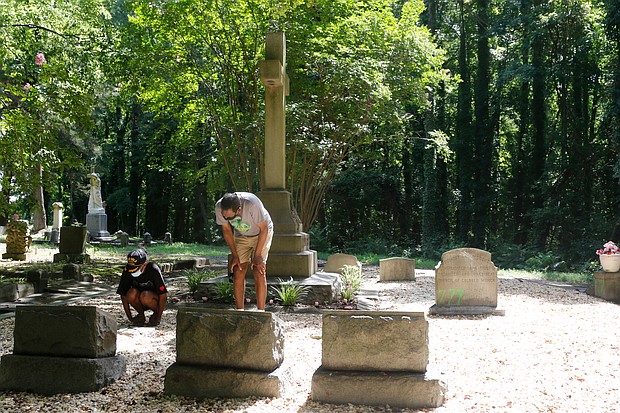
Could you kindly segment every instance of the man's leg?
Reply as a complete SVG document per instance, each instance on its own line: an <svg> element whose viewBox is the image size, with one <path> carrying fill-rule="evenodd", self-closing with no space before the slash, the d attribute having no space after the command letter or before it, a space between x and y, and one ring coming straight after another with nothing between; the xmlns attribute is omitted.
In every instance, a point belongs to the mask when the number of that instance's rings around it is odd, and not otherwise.
<svg viewBox="0 0 620 413"><path fill-rule="evenodd" d="M136 310L138 314L134 317L129 320L134 324L139 325L144 324L145 320L145 316L144 312L145 310L140 298L141 292L134 288L130 288L126 295L127 300L131 307L132 307Z"/></svg>
<svg viewBox="0 0 620 413"><path fill-rule="evenodd" d="M245 277L249 263L245 262L235 268L233 276L233 283L235 303L237 309L244 309L245 299L244 295L246 286Z"/></svg>
<svg viewBox="0 0 620 413"><path fill-rule="evenodd" d="M151 318L155 316L157 312L159 304L159 295L152 291L147 290L140 293L140 301L144 309L148 309L153 311ZM152 321L154 320L149 320Z"/></svg>
<svg viewBox="0 0 620 413"><path fill-rule="evenodd" d="M253 271L256 289L257 309L260 310L264 310L266 302L267 291L267 287L266 272L262 274L258 274L258 271ZM261 255L265 264L266 265L270 248L272 241L273 235L272 231L268 233L266 242L261 252Z"/></svg>
<svg viewBox="0 0 620 413"><path fill-rule="evenodd" d="M258 270L253 272L254 277L256 294L256 300L257 300L256 304L258 310L264 310L266 302L267 290L267 283L265 274L258 274Z"/></svg>

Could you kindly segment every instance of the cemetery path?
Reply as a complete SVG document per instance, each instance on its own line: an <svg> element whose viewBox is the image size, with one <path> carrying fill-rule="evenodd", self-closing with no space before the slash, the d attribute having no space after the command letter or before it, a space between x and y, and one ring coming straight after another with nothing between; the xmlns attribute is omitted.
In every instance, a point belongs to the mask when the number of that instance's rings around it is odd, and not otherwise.
<svg viewBox="0 0 620 413"><path fill-rule="evenodd" d="M328 412L510 412L620 412L620 341L620 306L585 294L581 286L563 285L500 277L498 304L506 312L506 316L428 316L430 357L428 368L429 377L442 379L448 388L444 405L436 409L422 410L400 409L387 406L375 407L349 405L339 406L315 403L310 398L312 373L321 365L321 314L304 311L276 313L286 326L285 362L291 369L291 379L280 398L221 399L200 401L162 394L166 369L175 361L176 307L169 304L159 327L130 327L123 318L122 309L115 294L98 296L68 305L94 305L116 316L119 323L116 351L127 360L127 371L122 378L99 392L45 397L24 393L0 393L0 412L116 412L270 412L320 413ZM416 282L378 282L378 266L364 266L364 288L379 310L426 311L434 304L434 271L416 271ZM0 319L0 354L12 353L13 318ZM171 296L182 296L187 287L185 279L168 281Z"/></svg>

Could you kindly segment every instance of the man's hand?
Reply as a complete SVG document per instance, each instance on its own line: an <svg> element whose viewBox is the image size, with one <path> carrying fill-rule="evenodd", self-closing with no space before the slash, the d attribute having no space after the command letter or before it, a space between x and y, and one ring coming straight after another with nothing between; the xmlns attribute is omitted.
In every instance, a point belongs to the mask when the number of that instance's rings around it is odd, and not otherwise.
<svg viewBox="0 0 620 413"><path fill-rule="evenodd" d="M256 269L260 275L265 275L266 271L266 266L262 257L257 255L258 256L254 256L254 257L251 264L251 269L254 270Z"/></svg>
<svg viewBox="0 0 620 413"><path fill-rule="evenodd" d="M241 268L241 263L239 257L240 256L237 256L233 255L230 266L230 272L233 273L234 273L235 269L235 267L239 267L240 270Z"/></svg>

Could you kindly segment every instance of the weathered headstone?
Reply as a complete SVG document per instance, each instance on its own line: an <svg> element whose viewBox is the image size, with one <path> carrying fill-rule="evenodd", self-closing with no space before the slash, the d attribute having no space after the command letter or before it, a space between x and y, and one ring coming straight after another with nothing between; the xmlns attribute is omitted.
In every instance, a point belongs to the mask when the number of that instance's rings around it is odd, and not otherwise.
<svg viewBox="0 0 620 413"><path fill-rule="evenodd" d="M379 281L415 281L415 260L407 258L395 257L383 259L379 260L380 272Z"/></svg>
<svg viewBox="0 0 620 413"><path fill-rule="evenodd" d="M322 365L314 374L312 380L312 401L341 404L382 405L410 408L434 408L442 405L445 397L445 384L438 380L430 378L426 373L429 358L428 339L428 323L423 313L412 312L356 311L328 311L323 314L322 349Z"/></svg>
<svg viewBox="0 0 620 413"><path fill-rule="evenodd" d="M81 274L81 268L79 264L72 263L68 263L68 264L63 265L63 279L68 280L80 280L80 282L82 277Z"/></svg>
<svg viewBox="0 0 620 413"><path fill-rule="evenodd" d="M125 360L120 356L116 356L116 339L117 323L114 317L92 306L19 306L16 310L14 336L14 350L12 354L2 356L0 367L0 389L32 392L42 394L72 393L97 391L119 378L125 371Z"/></svg>
<svg viewBox="0 0 620 413"><path fill-rule="evenodd" d="M504 310L497 309L498 291L498 282L497 269L491 260L491 254L486 251L474 248L461 248L445 252L435 270L435 286L436 304L431 307L430 314L460 315L465 314L489 314L504 315Z"/></svg>
<svg viewBox="0 0 620 413"><path fill-rule="evenodd" d="M15 219L8 222L6 234L6 251L2 256L3 259L9 259L22 261L26 260L26 253L28 249L30 239L29 234L28 221Z"/></svg>
<svg viewBox="0 0 620 413"><path fill-rule="evenodd" d="M123 247L127 246L129 242L129 234L121 230L120 230L116 232L115 231L114 236L120 241L120 245Z"/></svg>
<svg viewBox="0 0 620 413"><path fill-rule="evenodd" d="M354 266L362 270L362 265L355 256L349 254L337 253L329 256L326 263L324 267L324 272L335 273L341 274L343 270L345 265Z"/></svg>
<svg viewBox="0 0 620 413"><path fill-rule="evenodd" d="M145 246L151 245L152 241L152 236L149 232L145 232L143 236L143 241Z"/></svg>
<svg viewBox="0 0 620 413"><path fill-rule="evenodd" d="M282 375L283 349L285 337L282 322L270 312L263 312L205 309L189 307L179 309L177 316L177 332L176 337L177 355L176 362L169 367L166 372L164 388L165 393L202 399L207 398L224 397L231 398L257 396L262 397L279 397L282 389Z"/></svg>

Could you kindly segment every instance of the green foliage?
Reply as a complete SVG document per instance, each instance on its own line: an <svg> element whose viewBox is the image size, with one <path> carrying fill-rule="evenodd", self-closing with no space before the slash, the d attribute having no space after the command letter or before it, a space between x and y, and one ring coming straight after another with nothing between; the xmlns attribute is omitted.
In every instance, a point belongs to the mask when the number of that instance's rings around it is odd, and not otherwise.
<svg viewBox="0 0 620 413"><path fill-rule="evenodd" d="M234 303L235 300L234 295L234 290L233 283L226 281L218 281L215 285L215 290L216 300L227 304Z"/></svg>
<svg viewBox="0 0 620 413"><path fill-rule="evenodd" d="M354 299L359 292L362 284L362 274L360 270L357 266L345 265L341 274L340 273L340 278L342 286L340 294L342 298L350 301Z"/></svg>
<svg viewBox="0 0 620 413"><path fill-rule="evenodd" d="M304 298L310 289L310 287L302 285L298 282L295 282L291 276L289 281L285 282L278 280L278 286L272 286L272 290L275 294L285 306L293 306L297 304L300 300Z"/></svg>
<svg viewBox="0 0 620 413"><path fill-rule="evenodd" d="M201 282L215 277L218 275L217 271L211 270L206 271L197 269L189 269L183 271L182 275L186 276L188 280L188 288L191 293L195 293L200 285Z"/></svg>

